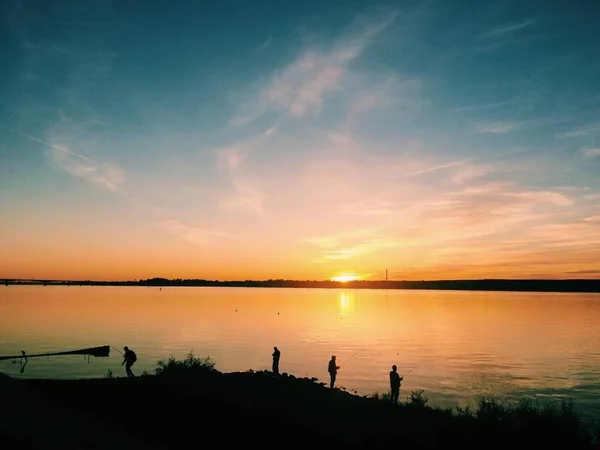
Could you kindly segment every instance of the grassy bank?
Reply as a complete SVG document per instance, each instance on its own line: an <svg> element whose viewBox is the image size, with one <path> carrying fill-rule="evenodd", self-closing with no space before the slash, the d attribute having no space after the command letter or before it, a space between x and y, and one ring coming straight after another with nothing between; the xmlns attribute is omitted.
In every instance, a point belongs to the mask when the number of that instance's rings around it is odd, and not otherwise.
<svg viewBox="0 0 600 450"><path fill-rule="evenodd" d="M162 443L168 448L232 448L235 444L249 448L290 448L334 446L338 448L369 448L434 449L458 446L462 449L538 448L589 449L598 448L592 436L567 402L540 405L525 401L516 407L509 407L483 398L477 410L430 408L422 391L410 393L406 401L399 405L391 405L386 396L361 397L338 390L331 390L314 380L283 375L275 377L267 372L222 373L215 370L211 359L198 359L191 355L181 362L173 359L159 363L156 373L133 378L113 378L82 380L22 380L28 387L78 410L101 417L104 421Z"/></svg>

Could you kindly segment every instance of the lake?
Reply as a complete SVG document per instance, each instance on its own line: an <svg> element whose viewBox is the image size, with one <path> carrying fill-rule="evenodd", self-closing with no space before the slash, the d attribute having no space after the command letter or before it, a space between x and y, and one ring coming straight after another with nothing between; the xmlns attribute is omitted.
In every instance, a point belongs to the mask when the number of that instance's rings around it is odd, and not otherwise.
<svg viewBox="0 0 600 450"><path fill-rule="evenodd" d="M23 350L31 354L110 345L122 351L124 344L135 350L139 358L133 369L136 374L155 369L157 360L174 356L181 359L192 350L196 356L211 356L220 372L270 369L274 345L281 350L280 370L299 376L313 376L328 382L327 363L334 353L341 364L337 385L360 394L387 392L390 367L395 363L401 376L412 369L402 384L402 399L414 389L424 389L432 404L441 406L474 405L484 395L511 401L524 397L573 399L576 409L588 417L600 417L600 294L390 290L298 289L197 287L13 286L0 287L0 356L18 354ZM19 364L0 360L0 371L14 377L56 378L104 377L109 369L117 376L125 376L121 355L113 349L107 358L72 356L31 358L22 375Z"/></svg>

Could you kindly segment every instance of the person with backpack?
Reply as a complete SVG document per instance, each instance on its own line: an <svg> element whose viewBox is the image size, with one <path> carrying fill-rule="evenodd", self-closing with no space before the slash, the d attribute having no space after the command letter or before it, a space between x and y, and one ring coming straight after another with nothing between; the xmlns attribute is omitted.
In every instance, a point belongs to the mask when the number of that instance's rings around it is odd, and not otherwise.
<svg viewBox="0 0 600 450"><path fill-rule="evenodd" d="M131 366L137 361L137 357L136 353L132 350L130 350L126 345L124 348L124 355L122 365L122 367L125 363L125 367L126 371L128 377L133 377L135 376L131 370Z"/></svg>

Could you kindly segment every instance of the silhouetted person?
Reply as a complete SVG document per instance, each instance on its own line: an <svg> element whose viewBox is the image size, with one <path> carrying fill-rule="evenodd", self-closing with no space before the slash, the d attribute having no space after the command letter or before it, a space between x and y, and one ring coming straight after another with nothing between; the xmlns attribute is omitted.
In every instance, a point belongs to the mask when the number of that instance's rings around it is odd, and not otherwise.
<svg viewBox="0 0 600 450"><path fill-rule="evenodd" d="M275 345L273 355L272 371L275 375L279 374L279 362L281 353Z"/></svg>
<svg viewBox="0 0 600 450"><path fill-rule="evenodd" d="M122 367L125 363L126 372L128 377L133 377L135 376L131 370L132 365L137 361L137 357L134 351L129 349L126 345L124 348L124 354L123 358Z"/></svg>
<svg viewBox="0 0 600 450"><path fill-rule="evenodd" d="M337 372L340 367L336 365L336 357L334 354L329 362L328 369L328 371L330 375L330 386L332 390L334 388Z"/></svg>
<svg viewBox="0 0 600 450"><path fill-rule="evenodd" d="M392 403L397 404L398 402L400 388L403 378L399 376L396 365L393 365L389 375L390 379L391 399Z"/></svg>

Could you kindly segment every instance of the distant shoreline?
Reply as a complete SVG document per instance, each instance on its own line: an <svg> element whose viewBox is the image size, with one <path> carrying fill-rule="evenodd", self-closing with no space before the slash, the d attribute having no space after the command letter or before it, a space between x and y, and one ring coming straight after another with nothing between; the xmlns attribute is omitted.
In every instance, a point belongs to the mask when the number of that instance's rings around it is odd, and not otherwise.
<svg viewBox="0 0 600 450"><path fill-rule="evenodd" d="M491 279L457 280L403 281L374 281L362 280L342 282L328 280L316 281L306 281L275 279L263 280L227 281L196 279L176 279L154 278L141 280L127 281L60 280L6 279L0 278L0 282L6 285L83 286L136 286L159 287L245 287L278 288L362 289L445 290L496 291L545 292L568 293L600 293L600 279L580 279L546 280L524 279Z"/></svg>

